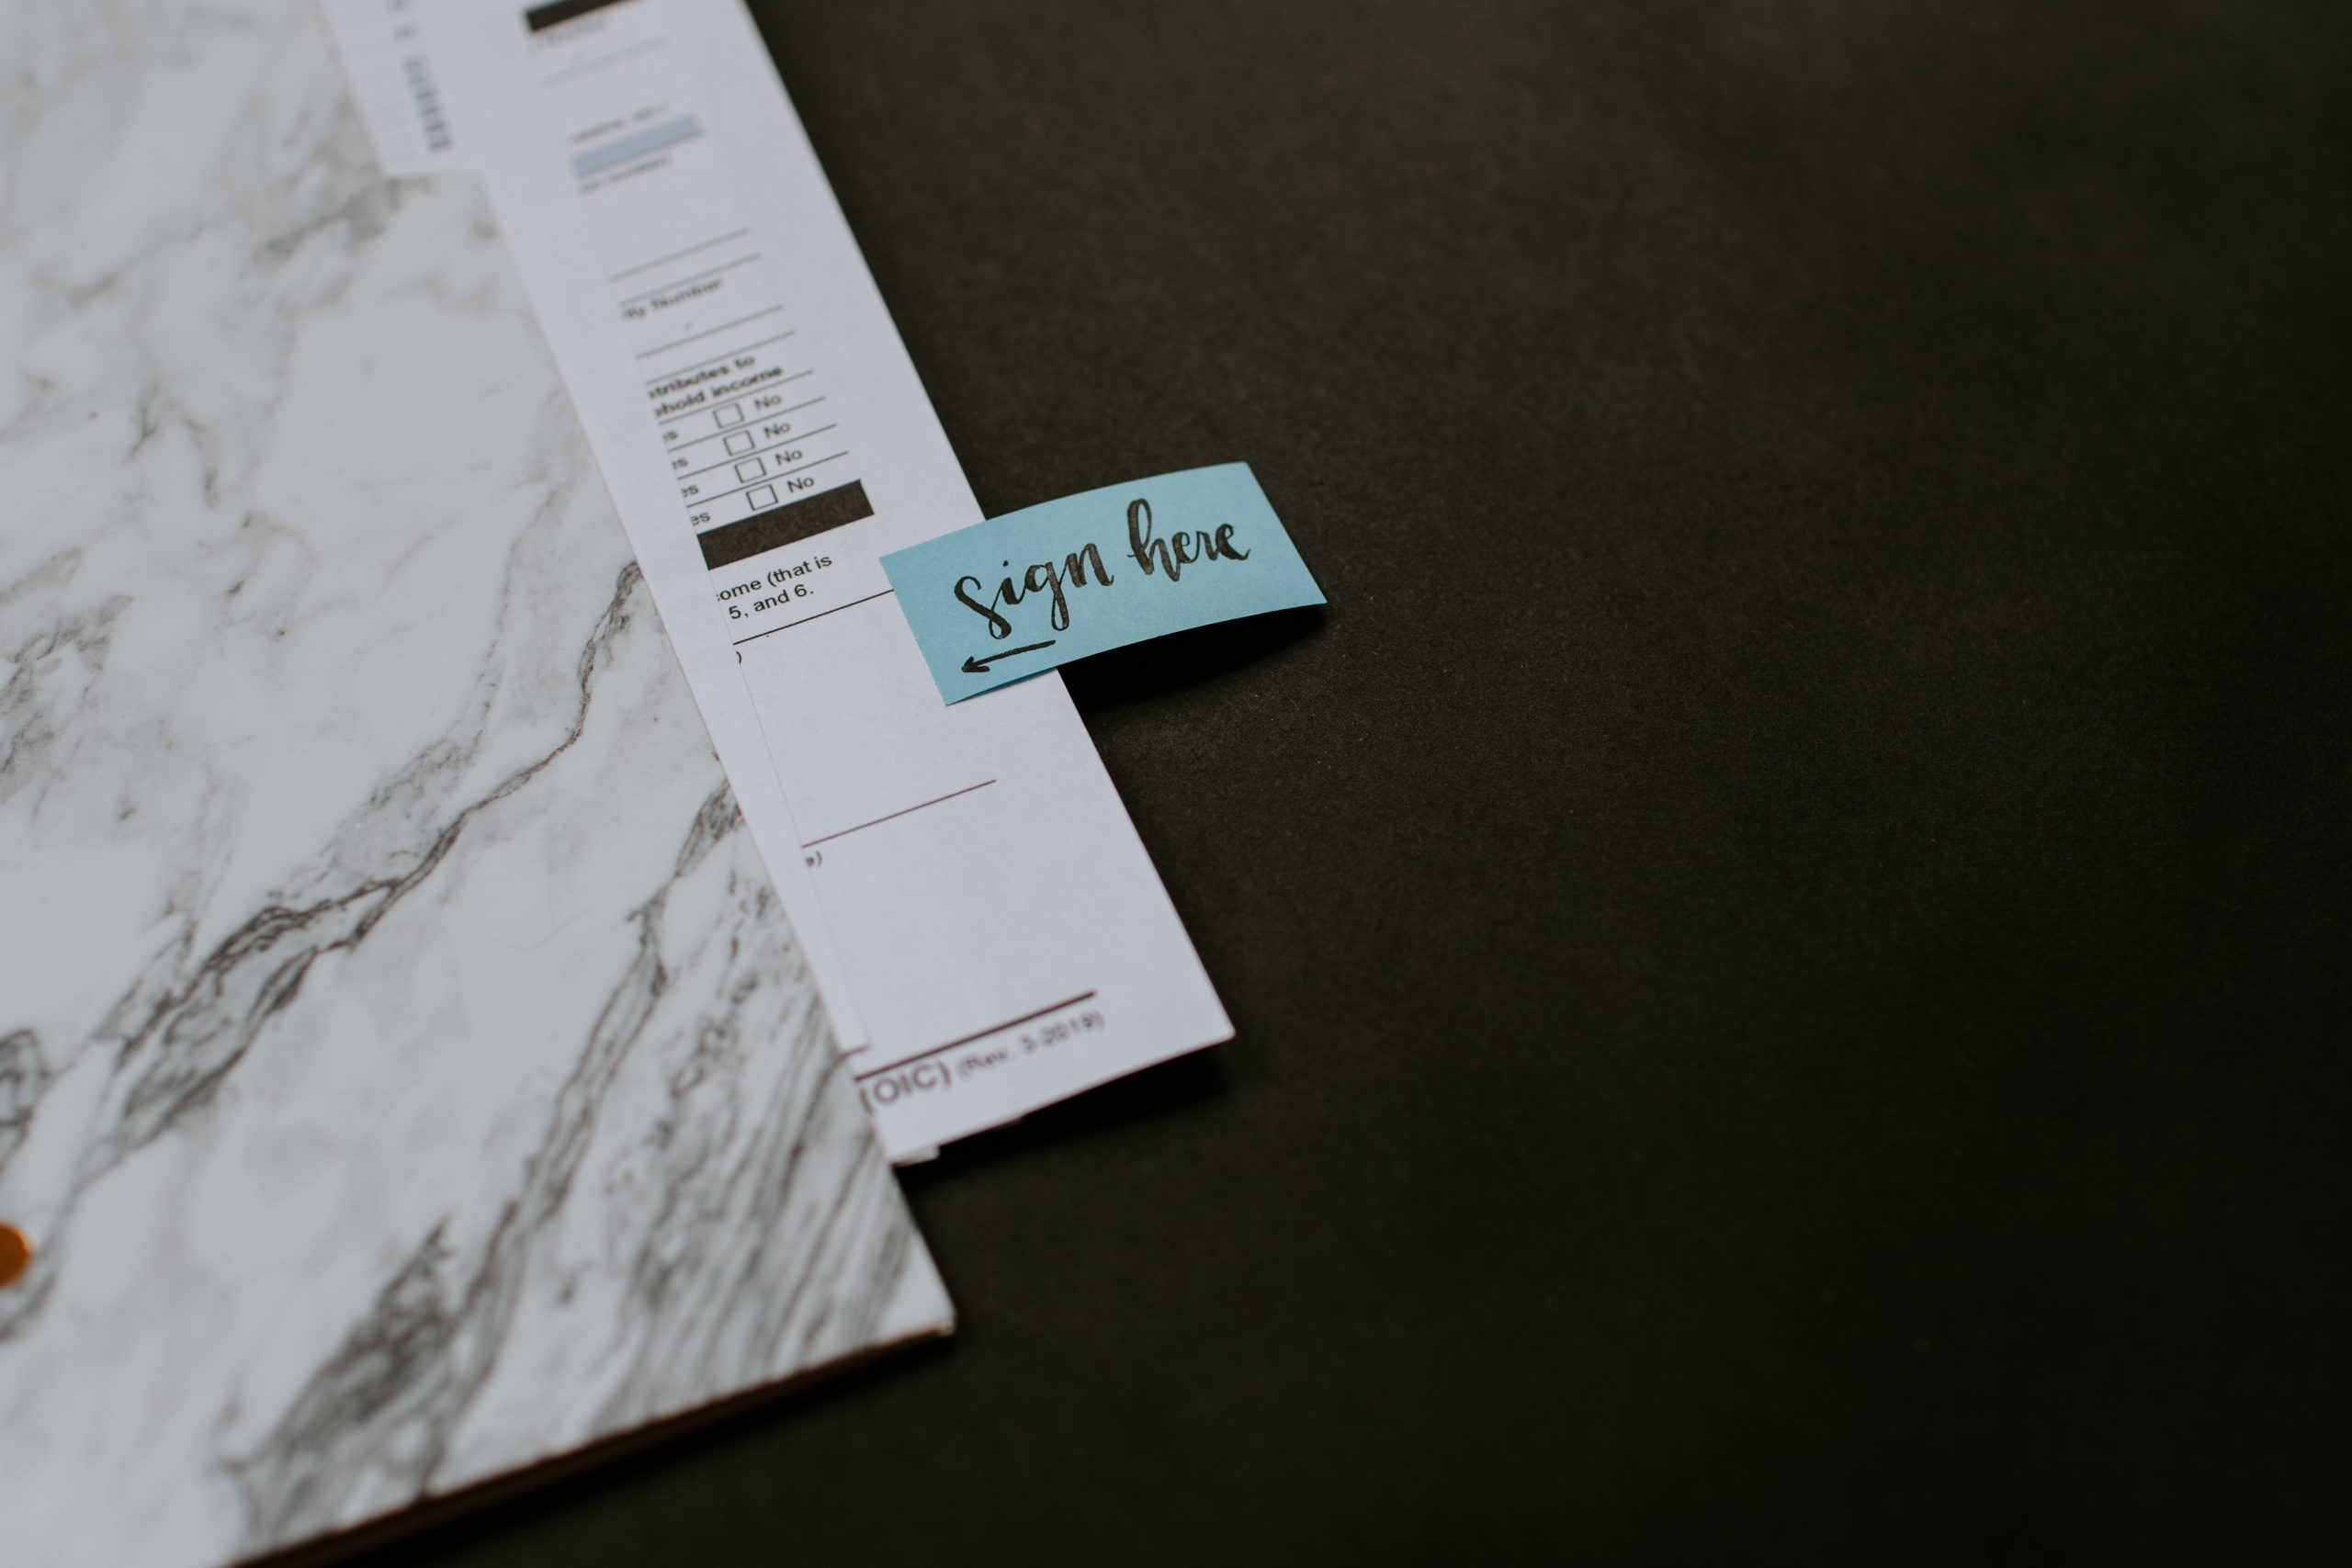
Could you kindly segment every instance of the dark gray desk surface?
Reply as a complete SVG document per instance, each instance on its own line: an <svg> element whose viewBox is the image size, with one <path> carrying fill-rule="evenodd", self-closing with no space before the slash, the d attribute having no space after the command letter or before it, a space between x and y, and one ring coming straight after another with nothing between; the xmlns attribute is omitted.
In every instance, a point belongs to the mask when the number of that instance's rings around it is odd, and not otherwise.
<svg viewBox="0 0 2352 1568"><path fill-rule="evenodd" d="M2347 1190L2341 1103L2321 1094L2346 1042L2352 841L2352 6L2244 0L1285 3L760 4L785 74L984 506L995 512L1164 468L1246 457L1290 524L1332 604L1075 669L1074 692L1240 1030L1238 1041L961 1150L907 1183L966 1316L962 1336L393 1547L379 1563L1355 1562L1750 1556L1954 1561L2279 1545L2339 1505Z"/></svg>

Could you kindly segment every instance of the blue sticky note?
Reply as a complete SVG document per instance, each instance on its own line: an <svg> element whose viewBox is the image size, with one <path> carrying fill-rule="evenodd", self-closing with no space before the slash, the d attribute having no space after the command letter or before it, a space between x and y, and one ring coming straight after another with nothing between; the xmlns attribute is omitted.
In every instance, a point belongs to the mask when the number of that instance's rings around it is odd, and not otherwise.
<svg viewBox="0 0 2352 1568"><path fill-rule="evenodd" d="M1085 656L1203 625L1326 602L1247 464L1234 463L1172 473L1089 491L1012 513L882 557L882 564L942 694L949 705Z"/></svg>

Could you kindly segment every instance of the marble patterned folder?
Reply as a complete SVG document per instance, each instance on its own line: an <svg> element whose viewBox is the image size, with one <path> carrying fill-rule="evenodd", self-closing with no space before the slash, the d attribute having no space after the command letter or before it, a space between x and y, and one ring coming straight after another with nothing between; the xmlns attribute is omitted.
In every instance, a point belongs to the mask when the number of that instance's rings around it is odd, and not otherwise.
<svg viewBox="0 0 2352 1568"><path fill-rule="evenodd" d="M0 1557L12 1565L217 1565L313 1540L950 1324L948 1303L870 1129L475 184L382 181L304 0L0 2L0 1215L39 1247L29 1273L0 1293Z"/></svg>

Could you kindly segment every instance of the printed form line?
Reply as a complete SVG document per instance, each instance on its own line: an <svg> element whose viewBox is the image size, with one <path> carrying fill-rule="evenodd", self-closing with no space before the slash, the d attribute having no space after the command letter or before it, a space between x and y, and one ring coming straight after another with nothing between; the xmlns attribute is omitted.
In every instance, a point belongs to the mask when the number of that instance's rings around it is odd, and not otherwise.
<svg viewBox="0 0 2352 1568"><path fill-rule="evenodd" d="M681 479L690 479L756 457L763 457L774 450L837 428L834 423L804 434L797 433L785 436L767 447L756 447L739 454L730 454L718 462L701 468L684 471L674 476ZM763 420L781 416L822 400L821 397L791 409L777 411L776 415L762 415ZM684 446L697 443L684 443L673 446L670 450L682 450Z"/></svg>
<svg viewBox="0 0 2352 1568"><path fill-rule="evenodd" d="M1096 992L1091 990L1007 1021L856 1075L857 1081L861 1082L958 1047L1094 998Z"/></svg>
<svg viewBox="0 0 2352 1568"><path fill-rule="evenodd" d="M708 366L718 364L734 355L742 354L780 342L794 335L792 329L773 337L740 346L708 359L667 370L647 378L645 384L650 387L674 377L687 374Z"/></svg>
<svg viewBox="0 0 2352 1568"><path fill-rule="evenodd" d="M663 46L666 40L657 38L628 49L552 73L543 79L543 85L553 85L577 77L600 68L629 59Z"/></svg>
<svg viewBox="0 0 2352 1568"><path fill-rule="evenodd" d="M731 426L718 430L710 434L685 441L666 444L664 450L674 453L713 440L722 440L728 435L739 433L742 426ZM813 374L813 370L805 370L780 378L772 385L781 386L807 378ZM695 408L678 418L661 425L663 430L707 411L701 408ZM812 403L824 400L821 396L792 409L778 411L778 416L808 406Z"/></svg>
<svg viewBox="0 0 2352 1568"><path fill-rule="evenodd" d="M707 269L684 276L623 299L619 302L623 307L712 276L739 265L759 259L760 253L754 252L748 254Z"/></svg>
<svg viewBox="0 0 2352 1568"><path fill-rule="evenodd" d="M750 232L749 228L740 228L729 232L688 247L681 251L624 269L610 276L611 281L617 282L641 272L678 260L700 251L746 237Z"/></svg>
<svg viewBox="0 0 2352 1568"><path fill-rule="evenodd" d="M997 783L991 778L937 797L837 831L806 842L800 847L809 849L832 840L974 792Z"/></svg>
<svg viewBox="0 0 2352 1568"><path fill-rule="evenodd" d="M679 346L747 324L751 321L781 310L783 306L777 305L769 307L734 321L680 338L672 343L638 354L636 358L642 360L668 352Z"/></svg>
<svg viewBox="0 0 2352 1568"><path fill-rule="evenodd" d="M794 467L773 469L732 490L693 498L693 504L698 506L742 493L780 478L784 478L848 455L845 451Z"/></svg>
<svg viewBox="0 0 2352 1568"><path fill-rule="evenodd" d="M892 593L894 590L887 589L880 592L810 615L736 640L734 646L740 647L746 643L799 626Z"/></svg>

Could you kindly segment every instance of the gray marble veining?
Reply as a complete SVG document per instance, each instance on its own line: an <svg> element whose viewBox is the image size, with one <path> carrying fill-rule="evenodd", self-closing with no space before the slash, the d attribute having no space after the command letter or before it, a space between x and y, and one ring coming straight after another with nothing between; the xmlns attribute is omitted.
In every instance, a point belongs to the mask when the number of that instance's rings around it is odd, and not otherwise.
<svg viewBox="0 0 2352 1568"><path fill-rule="evenodd" d="M946 1326L946 1300L836 1055L827 1025L475 185L461 175L390 186L378 175L314 20L300 0L124 0L84 6L0 0L0 1213L40 1246L32 1272L0 1299L0 1511L10 1563L217 1564L351 1525L841 1358Z"/></svg>

